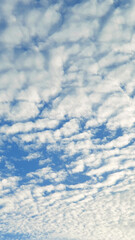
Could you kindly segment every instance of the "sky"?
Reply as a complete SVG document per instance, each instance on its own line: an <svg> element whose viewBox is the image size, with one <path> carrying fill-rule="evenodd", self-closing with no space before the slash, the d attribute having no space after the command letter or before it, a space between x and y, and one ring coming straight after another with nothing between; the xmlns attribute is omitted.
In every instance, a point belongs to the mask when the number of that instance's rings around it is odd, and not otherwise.
<svg viewBox="0 0 135 240"><path fill-rule="evenodd" d="M135 0L16 0L0 0L0 240L115 240L134 240L135 232L135 16Z"/></svg>

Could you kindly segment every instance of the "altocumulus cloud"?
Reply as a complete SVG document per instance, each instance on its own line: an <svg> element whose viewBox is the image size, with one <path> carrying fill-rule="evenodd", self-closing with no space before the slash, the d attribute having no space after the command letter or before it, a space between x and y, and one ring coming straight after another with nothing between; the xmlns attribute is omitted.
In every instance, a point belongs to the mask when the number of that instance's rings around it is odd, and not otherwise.
<svg viewBox="0 0 135 240"><path fill-rule="evenodd" d="M134 21L135 5L134 1L107 0L101 1L74 1L15 0L9 1L1 1L0 18L0 57L1 61L0 68L0 240L7 240L62 240L99 240L103 239L110 240L133 240L135 235L135 128L135 71L134 67L135 39Z"/></svg>

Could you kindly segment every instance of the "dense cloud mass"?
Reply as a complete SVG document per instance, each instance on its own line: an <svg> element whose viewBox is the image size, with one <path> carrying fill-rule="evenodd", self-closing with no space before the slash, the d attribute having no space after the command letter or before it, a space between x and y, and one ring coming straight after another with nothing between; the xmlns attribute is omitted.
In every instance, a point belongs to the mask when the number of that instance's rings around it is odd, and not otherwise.
<svg viewBox="0 0 135 240"><path fill-rule="evenodd" d="M1 0L0 21L0 121L0 240L103 240L134 240L135 232L135 122L135 27L134 21L135 11L135 2L131 0L127 1L123 0L90 0L80 1L60 0L56 1L38 0Z"/></svg>

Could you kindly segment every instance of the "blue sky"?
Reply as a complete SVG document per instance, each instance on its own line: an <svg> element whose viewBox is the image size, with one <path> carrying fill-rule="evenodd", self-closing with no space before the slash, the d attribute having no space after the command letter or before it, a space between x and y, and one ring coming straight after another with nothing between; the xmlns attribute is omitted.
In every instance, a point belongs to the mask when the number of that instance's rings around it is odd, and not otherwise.
<svg viewBox="0 0 135 240"><path fill-rule="evenodd" d="M99 240L103 239L110 240L133 240L135 235L135 133L135 69L134 65L135 41L135 30L134 25L135 1L107 0L91 0L87 1L65 0L52 1L46 0L1 0L0 17L0 148L0 240Z"/></svg>

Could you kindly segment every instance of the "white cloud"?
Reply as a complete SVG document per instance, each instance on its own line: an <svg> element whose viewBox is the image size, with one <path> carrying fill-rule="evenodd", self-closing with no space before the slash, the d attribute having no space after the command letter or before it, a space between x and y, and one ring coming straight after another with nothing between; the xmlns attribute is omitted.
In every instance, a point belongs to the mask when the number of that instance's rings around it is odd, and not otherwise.
<svg viewBox="0 0 135 240"><path fill-rule="evenodd" d="M27 120L27 119L36 117L39 112L37 105L34 103L33 103L22 101L23 102L19 102L10 108L9 119L16 121L21 120Z"/></svg>
<svg viewBox="0 0 135 240"><path fill-rule="evenodd" d="M72 168L71 172L74 173L83 172L84 170L84 161L83 160L79 160L76 162L71 164L70 167L72 167Z"/></svg>
<svg viewBox="0 0 135 240"><path fill-rule="evenodd" d="M23 33L19 27L20 26L11 26L9 27L8 27L7 31L6 29L2 36L2 38L5 44L6 43L10 45L14 45L12 46L20 44L23 40L24 36L25 37Z"/></svg>
<svg viewBox="0 0 135 240"><path fill-rule="evenodd" d="M46 11L41 11L41 9L32 9L27 15L25 19L25 23L29 31L30 35L30 36L34 36L38 35L40 37L45 37L48 33L51 27L59 21L60 17L60 15L57 10L59 9L59 5L53 5L53 7L49 7Z"/></svg>
<svg viewBox="0 0 135 240"><path fill-rule="evenodd" d="M77 21L78 17L80 20L83 16L83 18L91 17L95 17L95 18L104 16L111 6L111 4L114 2L111 0L107 1L100 2L98 5L98 1L87 1L84 3L77 4L74 8L73 6L73 10L72 10L74 15L73 16Z"/></svg>
<svg viewBox="0 0 135 240"><path fill-rule="evenodd" d="M66 172L63 170L57 171L59 172L55 172L49 167L44 168L40 169L35 172L31 173L33 172L27 174L28 177L32 177L37 176L43 180L44 179L48 179L55 182L59 182L65 179L66 177Z"/></svg>
<svg viewBox="0 0 135 240"><path fill-rule="evenodd" d="M12 176L10 177L1 179L0 184L0 190L1 188L0 194L1 196L7 193L10 193L10 191L14 191L17 187L19 179L20 181L21 179L21 178L16 176Z"/></svg>
<svg viewBox="0 0 135 240"><path fill-rule="evenodd" d="M43 70L44 70L45 62L44 64L44 59L43 55L33 49L34 50L23 54L21 54L20 58L19 56L16 62L16 66L17 70L22 69L27 70L25 71L29 70L34 69L38 71ZM26 92L26 94L30 93L30 91L36 92L37 90L38 89L33 89L35 88L31 86ZM22 95L21 92L20 95ZM24 92L23 90L22 93Z"/></svg>
<svg viewBox="0 0 135 240"><path fill-rule="evenodd" d="M7 221L12 231L16 232L19 230L20 233L30 233L30 239L35 239L37 235L34 227L36 219L36 229L38 229L38 238L42 240L45 235L44 231L47 229L48 238L52 239L64 237L62 238L88 239L90 235L92 239L100 239L101 233L108 239L118 239L122 239L124 237L133 239L134 233L134 213L134 195L133 190L129 190L120 194L119 192L114 195L107 193L101 193L96 198L92 198L89 189L87 190L82 189L81 192L77 190L65 194L64 188L61 188L62 192L56 193L43 197L43 192L46 191L50 192L54 190L54 185L49 185L48 189L44 187L34 187L33 191L32 188L27 186L24 190L23 188L17 190L14 198L7 199L7 206L5 210L6 220L3 217L3 224ZM11 211L18 212L18 217L14 214L11 221L10 215ZM13 222L18 219L15 227ZM5 230L8 228L5 224ZM70 227L70 234L68 230ZM55 233L51 230L55 230ZM96 228L97 231L93 230ZM42 232L40 229L41 226Z"/></svg>
<svg viewBox="0 0 135 240"><path fill-rule="evenodd" d="M78 132L79 130L78 121L75 119L71 119L70 121L65 123L62 128L59 128L61 129L55 131L54 136L56 139L56 140L60 138L61 135L64 135L66 137L74 134Z"/></svg>
<svg viewBox="0 0 135 240"><path fill-rule="evenodd" d="M25 123L19 123L21 122L16 123L11 126L5 125L1 128L0 132L4 133L8 135L9 134L14 134L22 132L31 132L33 130L37 131L42 130L46 128L48 129L49 127L49 129L54 128L58 125L58 121L56 120L42 119L38 119L36 122L28 121Z"/></svg>
<svg viewBox="0 0 135 240"><path fill-rule="evenodd" d="M0 96L0 143L2 150L0 182L1 195L0 204L1 233L28 234L30 240L39 239L72 239L97 240L103 238L109 240L134 239L135 232L134 227L135 220L134 189L135 185L134 176L135 159L134 140L134 44L134 5L133 1L127 4L121 1L116 8L117 1L86 1L75 4L61 1L57 4L51 4L47 1L22 1L24 9L19 13L18 1L2 1L2 19L7 23L6 27L0 26L1 33ZM19 156L20 162L14 159L16 153L12 143L16 143L18 148L27 152L26 157ZM20 166L23 162L29 166L25 177ZM32 170L38 165L39 169Z"/></svg>
<svg viewBox="0 0 135 240"><path fill-rule="evenodd" d="M27 156L23 159L25 159L29 161L35 159L39 158L40 156L41 158L41 154L39 153L34 152L36 153L31 153Z"/></svg>

